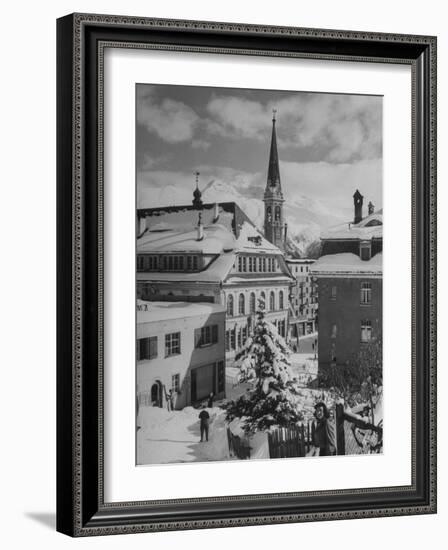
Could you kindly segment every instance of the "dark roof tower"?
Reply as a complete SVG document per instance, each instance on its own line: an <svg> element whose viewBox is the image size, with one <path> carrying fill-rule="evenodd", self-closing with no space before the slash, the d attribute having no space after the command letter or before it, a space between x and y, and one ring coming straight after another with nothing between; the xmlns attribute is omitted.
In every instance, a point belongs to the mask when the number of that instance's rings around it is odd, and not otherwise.
<svg viewBox="0 0 448 550"><path fill-rule="evenodd" d="M192 203L194 208L197 209L201 209L203 205L202 198L202 194L200 190L198 185L200 172L196 171L195 173L196 179L196 187L194 191L193 192L193 199Z"/></svg>

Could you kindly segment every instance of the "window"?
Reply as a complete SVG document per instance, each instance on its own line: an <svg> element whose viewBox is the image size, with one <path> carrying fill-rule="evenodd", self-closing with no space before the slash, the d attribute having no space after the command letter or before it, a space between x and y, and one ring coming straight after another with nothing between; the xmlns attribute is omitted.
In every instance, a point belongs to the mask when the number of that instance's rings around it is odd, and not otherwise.
<svg viewBox="0 0 448 550"><path fill-rule="evenodd" d="M371 243L369 242L361 242L360 245L360 256L361 260L365 261L370 260L371 256Z"/></svg>
<svg viewBox="0 0 448 550"><path fill-rule="evenodd" d="M276 221L280 221L281 215L281 211L279 206L278 205L275 209L275 219Z"/></svg>
<svg viewBox="0 0 448 550"><path fill-rule="evenodd" d="M259 272L263 272L264 271L263 266L263 258L259 257L261 258L258 258L258 270Z"/></svg>
<svg viewBox="0 0 448 550"><path fill-rule="evenodd" d="M268 206L266 211L267 217L267 221L270 222L271 222L272 218L272 213L271 208L272 207Z"/></svg>
<svg viewBox="0 0 448 550"><path fill-rule="evenodd" d="M178 393L180 389L180 375L178 374L173 374L171 378L171 388L173 391Z"/></svg>
<svg viewBox="0 0 448 550"><path fill-rule="evenodd" d="M225 337L225 347L226 351L230 351L230 331L228 330L226 330Z"/></svg>
<svg viewBox="0 0 448 550"><path fill-rule="evenodd" d="M369 320L364 320L362 321L361 322L361 342L367 342L371 341L372 337L372 330L371 321Z"/></svg>
<svg viewBox="0 0 448 550"><path fill-rule="evenodd" d="M239 350L242 346L242 329L239 329L237 335L237 346Z"/></svg>
<svg viewBox="0 0 448 550"><path fill-rule="evenodd" d="M254 258L251 256L248 257L249 268L249 272L254 272Z"/></svg>
<svg viewBox="0 0 448 550"><path fill-rule="evenodd" d="M197 256L193 256L193 270L196 271L198 270L198 258Z"/></svg>
<svg viewBox="0 0 448 550"><path fill-rule="evenodd" d="M181 348L181 335L180 332L165 334L165 357L169 357L171 356L180 354Z"/></svg>
<svg viewBox="0 0 448 550"><path fill-rule="evenodd" d="M227 297L227 315L232 316L234 315L234 306L233 295L231 294L230 293Z"/></svg>
<svg viewBox="0 0 448 550"><path fill-rule="evenodd" d="M235 350L236 348L236 344L235 331L236 333L235 329L231 329L233 330L230 330L230 348L231 350Z"/></svg>
<svg viewBox="0 0 448 550"><path fill-rule="evenodd" d="M371 304L372 288L371 283L366 282L362 282L364 283L361 283L361 304Z"/></svg>
<svg viewBox="0 0 448 550"><path fill-rule="evenodd" d="M137 353L137 360L153 359L157 357L157 336L153 336L155 337L151 337L143 338L138 340Z"/></svg>
<svg viewBox="0 0 448 550"><path fill-rule="evenodd" d="M254 314L256 310L256 297L254 292L253 291L250 295L249 302L249 312L250 314Z"/></svg>
<svg viewBox="0 0 448 550"><path fill-rule="evenodd" d="M280 291L279 294L279 309L283 309L284 307L284 296L283 291Z"/></svg>
<svg viewBox="0 0 448 550"><path fill-rule="evenodd" d="M240 315L244 315L245 313L245 299L244 294L240 293L238 303L238 310Z"/></svg>
<svg viewBox="0 0 448 550"><path fill-rule="evenodd" d="M195 329L195 347L203 347L208 346L214 344L218 342L218 325L208 325L203 327Z"/></svg>
<svg viewBox="0 0 448 550"><path fill-rule="evenodd" d="M193 260L192 256L187 256L187 269L188 271L192 271L192 266Z"/></svg>
<svg viewBox="0 0 448 550"><path fill-rule="evenodd" d="M331 289L330 299L334 301L336 300L337 294L337 288L336 286L332 286Z"/></svg>
<svg viewBox="0 0 448 550"><path fill-rule="evenodd" d="M262 301L265 308L266 308L266 298L265 293L263 290L260 294L260 298Z"/></svg>
<svg viewBox="0 0 448 550"><path fill-rule="evenodd" d="M245 272L247 271L247 259L244 255L242 258L242 271Z"/></svg>
<svg viewBox="0 0 448 550"><path fill-rule="evenodd" d="M266 272L266 258L262 258L262 271L265 272Z"/></svg>
<svg viewBox="0 0 448 550"><path fill-rule="evenodd" d="M140 271L144 269L144 257L140 255L138 255L137 258L137 269Z"/></svg>
<svg viewBox="0 0 448 550"><path fill-rule="evenodd" d="M275 309L275 295L273 291L271 291L270 294L269 307L270 311L274 311Z"/></svg>

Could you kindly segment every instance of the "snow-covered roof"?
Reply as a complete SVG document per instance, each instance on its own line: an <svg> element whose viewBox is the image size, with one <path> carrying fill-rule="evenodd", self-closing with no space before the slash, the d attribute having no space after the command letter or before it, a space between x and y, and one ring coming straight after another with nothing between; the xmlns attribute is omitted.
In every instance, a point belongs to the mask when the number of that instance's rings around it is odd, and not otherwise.
<svg viewBox="0 0 448 550"><path fill-rule="evenodd" d="M143 209L138 211L139 218L146 218L148 227L137 240L137 253L146 253L193 252L208 254L220 254L225 251L235 250L240 252L245 251L252 252L257 251L267 253L281 254L280 250L274 245L265 239L236 203L205 204L200 211L188 205L184 206L149 209ZM203 228L203 238L199 241L197 230L199 215Z"/></svg>
<svg viewBox="0 0 448 550"><path fill-rule="evenodd" d="M180 302L153 302L137 300L137 324L175 319L205 315L209 315L213 313L221 313L225 312L225 307L219 304L200 302L202 303Z"/></svg>
<svg viewBox="0 0 448 550"><path fill-rule="evenodd" d="M383 210L381 209L376 212L362 219L359 223L355 224L350 222L331 227L322 233L321 237L323 240L340 239L362 239L382 238L383 222Z"/></svg>
<svg viewBox="0 0 448 550"><path fill-rule="evenodd" d="M369 260L362 260L358 255L351 253L339 253L337 254L326 255L321 257L315 262L311 268L312 272L317 275L334 274L349 274L353 273L360 274L382 275L382 253L378 253Z"/></svg>
<svg viewBox="0 0 448 550"><path fill-rule="evenodd" d="M197 228L189 228L187 224L184 227L176 225L168 229L153 229L146 231L138 241L137 246L138 253L166 253L179 252L186 253L191 252L207 254L220 254L226 250L233 250L235 247L235 238L232 233L221 224L209 225L203 227L203 238L198 241L198 235ZM159 227L163 224L159 224L155 227ZM164 221L163 226L167 225Z"/></svg>

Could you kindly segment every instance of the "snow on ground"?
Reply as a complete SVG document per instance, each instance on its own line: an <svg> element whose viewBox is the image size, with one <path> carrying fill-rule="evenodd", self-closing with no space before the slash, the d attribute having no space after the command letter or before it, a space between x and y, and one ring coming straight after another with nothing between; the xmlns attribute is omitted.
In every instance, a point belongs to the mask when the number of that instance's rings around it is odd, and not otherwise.
<svg viewBox="0 0 448 550"><path fill-rule="evenodd" d="M225 420L225 412L218 407L206 409L210 415L209 442L200 442L200 431L199 410L192 407L187 407L180 411L170 411L156 407L140 407L138 421L140 428L137 433L137 464L158 464L188 462L203 462L229 459Z"/></svg>

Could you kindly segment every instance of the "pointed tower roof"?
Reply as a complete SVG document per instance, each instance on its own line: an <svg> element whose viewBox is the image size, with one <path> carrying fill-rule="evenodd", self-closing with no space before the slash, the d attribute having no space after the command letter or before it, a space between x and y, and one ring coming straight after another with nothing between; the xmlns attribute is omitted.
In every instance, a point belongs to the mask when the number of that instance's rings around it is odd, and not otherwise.
<svg viewBox="0 0 448 550"><path fill-rule="evenodd" d="M268 171L266 188L265 195L272 195L275 191L281 195L281 189L280 174L278 152L277 148L276 127L276 111L274 108L273 112L272 125L272 132L270 152Z"/></svg>

